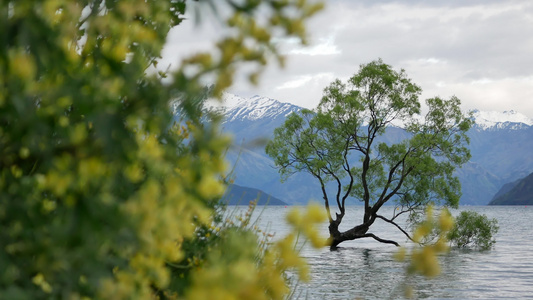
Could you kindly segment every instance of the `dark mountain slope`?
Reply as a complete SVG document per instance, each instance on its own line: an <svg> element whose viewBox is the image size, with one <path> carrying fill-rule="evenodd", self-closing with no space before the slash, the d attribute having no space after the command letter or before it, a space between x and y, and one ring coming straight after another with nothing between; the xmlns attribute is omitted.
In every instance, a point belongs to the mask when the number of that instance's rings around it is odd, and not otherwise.
<svg viewBox="0 0 533 300"><path fill-rule="evenodd" d="M250 201L258 200L257 205L269 205L273 206L278 205L288 205L287 203L260 190L253 188L245 187L233 184L229 186L227 191L223 199L224 202L230 205L248 205Z"/></svg>
<svg viewBox="0 0 533 300"><path fill-rule="evenodd" d="M495 198L488 205L533 205L533 172L526 177L516 182L511 183L508 185L501 188L507 190L509 186L513 186L509 191L496 194Z"/></svg>

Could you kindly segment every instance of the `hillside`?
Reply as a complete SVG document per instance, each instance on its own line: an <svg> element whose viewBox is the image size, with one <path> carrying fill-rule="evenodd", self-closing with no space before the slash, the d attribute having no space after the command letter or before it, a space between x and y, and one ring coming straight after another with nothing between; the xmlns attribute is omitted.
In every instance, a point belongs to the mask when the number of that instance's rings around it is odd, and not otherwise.
<svg viewBox="0 0 533 300"><path fill-rule="evenodd" d="M235 183L242 186L254 187L291 204L305 204L311 199L318 200L322 198L319 186L310 175L303 173L294 174L284 182L280 182L280 177L271 160L264 152L265 141L272 137L274 129L283 123L287 115L303 108L286 103L282 103L273 99L257 96L245 98L230 94L225 94L226 103L217 109L225 115L225 120L222 125L225 133L231 134L234 138L233 147L227 152L227 158L234 167ZM474 111L475 126L467 133L470 139L471 160L455 173L461 181L463 195L460 201L461 205L486 205L504 184L520 179L533 172L533 156L530 151L533 147L533 120L515 111L495 112ZM406 137L407 133L398 127L390 127L381 140L387 142L396 142ZM351 200L354 205L356 200Z"/></svg>
<svg viewBox="0 0 533 300"><path fill-rule="evenodd" d="M269 205L273 206L282 205L288 205L287 203L260 190L253 188L245 187L233 184L229 186L227 191L223 198L223 202L224 202L230 205L248 205L250 201L255 201L257 198L258 202L257 205Z"/></svg>
<svg viewBox="0 0 533 300"><path fill-rule="evenodd" d="M502 188L495 196L489 204L490 205L533 205L533 172L526 177L514 182L508 184L503 186Z"/></svg>

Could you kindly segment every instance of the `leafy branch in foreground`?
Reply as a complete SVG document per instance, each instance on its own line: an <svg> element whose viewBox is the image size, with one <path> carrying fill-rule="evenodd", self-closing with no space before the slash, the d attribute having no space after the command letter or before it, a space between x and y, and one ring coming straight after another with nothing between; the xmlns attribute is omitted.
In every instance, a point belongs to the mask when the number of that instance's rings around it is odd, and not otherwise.
<svg viewBox="0 0 533 300"><path fill-rule="evenodd" d="M459 248L468 248L480 250L487 250L493 247L496 242L494 237L497 233L499 229L496 218L490 219L485 215L472 211L461 211L457 217L452 217L454 226L447 232L446 237L451 246ZM414 241L422 245L428 245L434 243L442 234L437 224L429 225L427 220L421 220L422 213L416 213L411 215L408 221L411 227L419 229L422 228L431 228L431 231L424 235L424 238L420 239L413 235ZM451 215L446 208L442 208L442 212Z"/></svg>
<svg viewBox="0 0 533 300"><path fill-rule="evenodd" d="M414 231L411 238L417 243L414 247L408 250L403 246L395 253L394 258L398 261L404 261L408 259L409 263L406 270L407 274L419 274L431 278L441 274L440 264L438 260L438 256L449 251L448 241L448 235L454 226L454 220L447 209L442 209L437 219L435 218L432 204L426 207L424 220L417 223L414 227ZM401 287L404 291L406 298L413 298L414 291L412 287L405 282ZM431 240L431 243L426 242Z"/></svg>
<svg viewBox="0 0 533 300"><path fill-rule="evenodd" d="M445 209L441 210L440 215L436 219L433 212L433 206L429 205L426 209L424 221L418 223L415 227L413 235L413 240L417 243L411 251L411 263L408 269L410 273L418 273L430 277L437 276L440 272L440 267L437 259L437 255L449 251L448 240L448 235L454 226L454 220L449 211ZM403 246L396 254L395 258L401 262L405 259L407 251ZM433 241L430 243L426 242L429 240Z"/></svg>
<svg viewBox="0 0 533 300"><path fill-rule="evenodd" d="M282 63L284 58L273 45L273 38L293 38L306 41L305 22L322 7L322 3L311 1L246 0L242 1L128 0L78 0L0 1L0 200L0 296L8 299L150 299L155 296L174 296L172 264L185 258L184 241L199 238L197 227L211 225L214 212L212 203L222 197L225 187L222 179L226 171L224 153L230 139L220 135L218 118L210 115L201 120L201 97L205 82L213 82L215 97L231 85L237 73L245 73L254 84L267 63L273 60ZM175 69L165 73L147 75L147 68L156 66L170 29L185 22L185 9L196 6L200 11L221 9L224 13L216 16L223 33L210 50L184 58ZM264 260L257 269L233 268L227 263L225 271L235 273L228 279L254 278L256 270L279 272L278 264ZM222 256L235 251L244 251L239 265L250 265L247 249L231 249L239 243L231 230L220 243ZM228 296L253 298L267 295L264 289L255 290L244 296L235 293L241 290L218 285ZM187 126L172 125L174 117L171 105L177 103ZM194 281L186 282L181 298L191 294L202 284ZM271 273L279 280L271 284L285 292L282 273ZM256 240L248 234L247 245L253 247ZM279 299L282 293L268 294ZM166 76L170 79L164 84L161 79ZM233 282L237 287L244 282ZM203 272L195 268L192 273Z"/></svg>
<svg viewBox="0 0 533 300"><path fill-rule="evenodd" d="M395 253L394 258L398 261L408 261L407 274L419 274L430 278L439 275L441 272L438 256L446 253L450 250L450 245L462 248L471 247L481 250L485 250L489 249L494 245L495 241L492 236L498 232L497 219L490 220L485 216L472 211L462 211L455 219L447 209L441 209L438 217L436 217L432 206L427 206L425 213L425 218L421 220L422 215L417 213L417 218L410 220L413 228L412 240L416 243L413 248L409 249L402 247ZM415 292L411 286L405 283L400 287L404 290L406 298L413 298Z"/></svg>
<svg viewBox="0 0 533 300"><path fill-rule="evenodd" d="M287 216L288 223L292 226L292 230L287 235L274 240L272 235L259 228L256 223L258 219L252 220L252 214L256 203L252 202L244 215L231 215L216 225L215 232L204 258L200 259L194 269L189 271L191 284L185 292L189 299L226 299L236 295L240 299L282 299L290 294L290 281L286 273L291 270L303 281L309 281L309 267L304 259L299 255L296 245L299 236L310 240L313 246L324 246L326 239L319 236L316 226L325 220L325 215L320 207L309 205L303 213L296 208L291 209ZM187 272L187 270L180 269L175 271ZM173 281L181 281L177 276Z"/></svg>

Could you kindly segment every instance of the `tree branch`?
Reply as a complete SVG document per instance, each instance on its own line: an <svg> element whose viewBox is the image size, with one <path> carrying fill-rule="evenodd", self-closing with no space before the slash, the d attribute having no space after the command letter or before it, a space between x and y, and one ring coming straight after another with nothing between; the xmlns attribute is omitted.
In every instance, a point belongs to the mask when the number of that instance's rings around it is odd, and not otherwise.
<svg viewBox="0 0 533 300"><path fill-rule="evenodd" d="M321 176L319 174L315 175L315 176L319 181L321 185L321 189L323 194L323 198L325 202L325 206L327 213L329 222L331 223L333 221L330 210L329 201L326 190L325 189L325 185L323 181Z"/></svg>
<svg viewBox="0 0 533 300"><path fill-rule="evenodd" d="M345 165L343 165L344 168L350 178L350 182L345 194L342 199L342 206L345 207L345 202L347 198L350 194L354 184L354 177L350 169L350 166L349 161L347 155L348 155L348 142L345 144L344 155L343 154Z"/></svg>
<svg viewBox="0 0 533 300"><path fill-rule="evenodd" d="M341 205L340 199L340 195L342 191L342 184L339 177L334 174L334 172L330 171L329 174L331 176L335 179L337 183L337 187L336 200L338 207L341 213L344 214L344 207L345 206Z"/></svg>
<svg viewBox="0 0 533 300"><path fill-rule="evenodd" d="M404 173L402 169L402 174L396 187L385 197L381 199L374 205L373 210L375 214L388 200L389 200L397 193L402 186L405 179L414 168L415 167L409 167Z"/></svg>
<svg viewBox="0 0 533 300"><path fill-rule="evenodd" d="M398 228L408 239L414 242L415 242L409 234L395 222L380 215L376 215L376 217L381 219L388 223L392 224Z"/></svg>
<svg viewBox="0 0 533 300"><path fill-rule="evenodd" d="M363 167L361 175L362 184L364 189L364 195L363 197L365 205L365 213L364 222L368 221L367 212L368 208L369 210L369 203L370 193L367 182L367 178L366 178L369 167L370 158L368 154L367 154L363 162Z"/></svg>
<svg viewBox="0 0 533 300"><path fill-rule="evenodd" d="M393 244L397 246L398 248L400 245L398 243L392 240L387 240L380 238L377 236L371 233L368 233L362 236L363 237L371 237L380 242L383 243Z"/></svg>

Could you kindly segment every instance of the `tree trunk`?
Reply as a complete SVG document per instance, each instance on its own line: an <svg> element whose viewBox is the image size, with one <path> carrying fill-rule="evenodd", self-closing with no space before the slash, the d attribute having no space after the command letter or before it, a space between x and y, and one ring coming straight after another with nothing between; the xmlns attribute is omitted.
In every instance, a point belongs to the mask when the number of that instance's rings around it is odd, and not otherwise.
<svg viewBox="0 0 533 300"><path fill-rule="evenodd" d="M338 228L339 224L340 224L340 220L335 220L330 223L329 228L330 236L329 240L330 244L330 250L336 250L339 244L345 241L350 240L354 240L360 238L368 237L366 234L370 226L362 224L355 227L349 230L344 232L340 232Z"/></svg>
<svg viewBox="0 0 533 300"><path fill-rule="evenodd" d="M369 216L365 213L364 223L360 225L354 227L344 232L339 232L339 226L342 220L343 215L337 214L337 218L335 220L331 220L329 227L330 236L329 240L330 250L334 250L338 249L339 244L345 241L371 237L376 240L383 243L393 244L399 246L397 242L390 240L386 240L381 238L377 236L372 233L368 233L369 228L374 222L376 218L375 213Z"/></svg>

